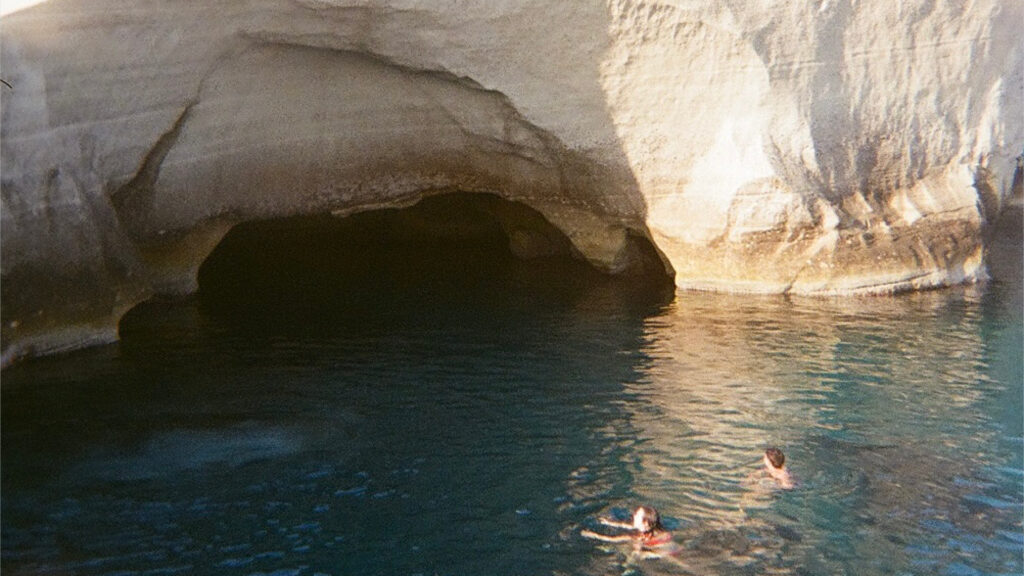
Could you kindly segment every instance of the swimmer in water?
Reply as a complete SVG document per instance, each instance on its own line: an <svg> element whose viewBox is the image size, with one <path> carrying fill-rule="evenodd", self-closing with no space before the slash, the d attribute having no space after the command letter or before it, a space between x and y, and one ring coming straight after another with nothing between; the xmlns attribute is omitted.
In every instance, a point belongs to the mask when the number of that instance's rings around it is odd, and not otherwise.
<svg viewBox="0 0 1024 576"><path fill-rule="evenodd" d="M609 535L601 534L587 530L581 531L581 535L588 538L609 542L633 542L637 551L656 551L673 553L675 549L673 539L673 534L662 526L659 513L651 506L639 506L634 513L632 523L620 522L605 518L600 519L601 524L611 527L633 531L627 534Z"/></svg>
<svg viewBox="0 0 1024 576"><path fill-rule="evenodd" d="M765 470L770 478L774 480L780 488L787 489L793 489L796 485L796 481L785 466L785 457L782 451L775 447L769 447L765 452L763 459Z"/></svg>
<svg viewBox="0 0 1024 576"><path fill-rule="evenodd" d="M785 457L781 450L775 447L770 447L765 450L762 460L763 466L749 474L743 482L745 486L759 489L766 488L768 484L773 487L788 490L796 487L797 483L796 479L785 466Z"/></svg>

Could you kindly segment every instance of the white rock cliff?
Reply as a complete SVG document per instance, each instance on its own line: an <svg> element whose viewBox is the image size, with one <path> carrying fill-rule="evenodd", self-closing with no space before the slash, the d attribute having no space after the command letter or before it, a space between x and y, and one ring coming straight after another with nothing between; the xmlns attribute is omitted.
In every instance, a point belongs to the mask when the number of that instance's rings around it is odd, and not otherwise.
<svg viewBox="0 0 1024 576"><path fill-rule="evenodd" d="M908 290L984 279L984 229L1011 193L1016 158L1024 148L1024 1L947 1L619 0L596 2L417 0L226 0L218 3L121 0L51 0L2 16L2 31L2 162L2 345L5 365L13 358L114 340L120 315L154 293L194 292L198 267L231 227L242 222L295 215L338 214L413 204L426 195L452 191L489 193L536 209L568 238L578 255L609 273L628 273L636 264L638 242L652 242L679 287L735 291L837 294ZM528 226L507 222L509 239L526 256L533 244Z"/></svg>

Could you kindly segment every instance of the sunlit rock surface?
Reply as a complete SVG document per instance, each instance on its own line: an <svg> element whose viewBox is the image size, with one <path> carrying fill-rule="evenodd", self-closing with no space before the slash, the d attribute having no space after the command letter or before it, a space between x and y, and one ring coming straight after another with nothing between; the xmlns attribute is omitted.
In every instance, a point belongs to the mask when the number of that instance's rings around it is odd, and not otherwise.
<svg viewBox="0 0 1024 576"><path fill-rule="evenodd" d="M1024 147L1024 49L1019 34L1024 4L992 0L968 3L823 1L807 3L760 1L457 2L314 0L193 3L50 0L2 16L2 30L2 139L3 363L23 354L43 353L115 339L118 318L131 306L155 293L180 294L195 291L198 267L232 226L242 222L299 215L337 214L411 205L426 195L456 191L491 194L533 208L566 236L579 257L612 274L637 270L641 243L652 241L679 287L737 291L840 294L925 288L985 278L983 232L1011 194L1016 159ZM523 257L545 253L535 226L503 222L514 251Z"/></svg>

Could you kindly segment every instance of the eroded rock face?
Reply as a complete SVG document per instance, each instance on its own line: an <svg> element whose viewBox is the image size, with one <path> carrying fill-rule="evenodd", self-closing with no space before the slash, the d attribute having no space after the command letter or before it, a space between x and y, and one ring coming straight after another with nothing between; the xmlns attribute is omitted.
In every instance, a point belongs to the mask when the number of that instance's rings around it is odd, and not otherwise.
<svg viewBox="0 0 1024 576"><path fill-rule="evenodd" d="M992 0L969 3L746 2L610 0L606 3L442 3L407 0L270 0L216 4L52 0L2 17L2 93L2 270L4 359L115 339L117 321L126 309L155 293L181 294L195 290L198 267L232 226L243 222L299 215L344 214L413 204L425 196L455 191L492 194L534 209L565 235L579 256L609 273L627 273L636 266L637 242L653 241L678 286L736 291L818 293L887 292L978 280L985 276L983 230L1010 192L1016 156L1024 146L1024 51L1017 33L1024 6ZM526 229L508 231L513 250L525 257L542 248Z"/></svg>

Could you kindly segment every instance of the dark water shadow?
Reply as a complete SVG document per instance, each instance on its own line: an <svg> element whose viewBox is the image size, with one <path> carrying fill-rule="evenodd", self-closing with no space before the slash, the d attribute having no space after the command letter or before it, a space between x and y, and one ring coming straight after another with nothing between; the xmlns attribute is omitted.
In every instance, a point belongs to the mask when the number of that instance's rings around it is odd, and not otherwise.
<svg viewBox="0 0 1024 576"><path fill-rule="evenodd" d="M194 573L215 573L243 565L250 570L283 570L300 563L329 573L339 570L365 574L431 572L489 573L577 571L589 560L589 546L581 550L576 527L613 495L628 496L637 470L627 457L633 431L623 408L623 383L638 380L645 318L660 312L673 293L662 278L614 278L598 273L566 252L524 262L511 255L504 230L472 201L453 213L449 204L426 204L425 211L374 213L351 219L300 219L245 226L227 237L201 272L201 295L187 301L152 301L125 316L120 345L26 364L5 372L2 403L4 572L45 573L44 566L87 574L191 565ZM439 236L435 208L447 216Z"/></svg>
<svg viewBox="0 0 1024 576"><path fill-rule="evenodd" d="M564 311L583 306L643 315L673 298L671 280L660 274L656 252L645 240L646 260L651 265L642 272L619 277L602 274L575 256L567 239L537 213L527 207L487 195L451 194L426 199L411 208L360 213L346 218L322 217L294 218L236 226L199 269L200 307L205 313L247 325L257 331L319 330L337 333L376 326L384 329L421 321L455 325L468 322L499 322L513 318L521 319L540 310ZM500 219L512 212L517 226L529 225L550 244L544 255L529 259L517 258L509 248L509 236Z"/></svg>

